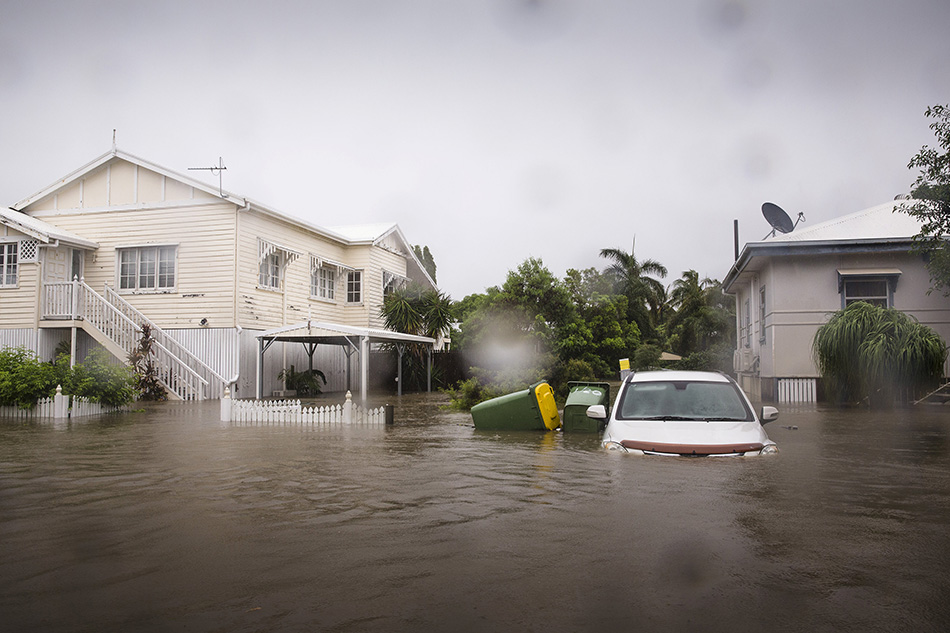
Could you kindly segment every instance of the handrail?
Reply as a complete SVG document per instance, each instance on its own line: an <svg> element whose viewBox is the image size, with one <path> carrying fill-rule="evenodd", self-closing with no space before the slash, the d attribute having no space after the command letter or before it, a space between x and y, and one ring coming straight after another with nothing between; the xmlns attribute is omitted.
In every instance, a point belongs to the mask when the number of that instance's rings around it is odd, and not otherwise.
<svg viewBox="0 0 950 633"><path fill-rule="evenodd" d="M188 367L197 372L195 366L203 372L210 380L206 379L204 383L209 384L213 380L221 385L221 390L233 381L229 381L197 356L189 349L176 340L158 326L114 290L106 284L105 289L106 300L118 310L130 312L140 323L149 325L154 339L162 344L177 356L182 357Z"/></svg>
<svg viewBox="0 0 950 633"><path fill-rule="evenodd" d="M75 279L71 282L61 282L45 284L44 303L44 318L66 318L85 321L129 355L134 351L142 332L142 326L115 305L94 290L82 280ZM183 399L205 399L209 381L153 335L153 343L161 380L168 389ZM164 340L173 340L165 332L155 329ZM135 309L133 316L140 313ZM145 323L152 325L146 318ZM211 370L212 375L218 375Z"/></svg>

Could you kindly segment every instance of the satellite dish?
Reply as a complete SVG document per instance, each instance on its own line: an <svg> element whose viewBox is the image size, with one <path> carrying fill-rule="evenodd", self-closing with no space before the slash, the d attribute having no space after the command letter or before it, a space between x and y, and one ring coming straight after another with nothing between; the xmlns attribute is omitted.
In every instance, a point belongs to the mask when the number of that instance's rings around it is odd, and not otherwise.
<svg viewBox="0 0 950 633"><path fill-rule="evenodd" d="M762 212L768 223L772 226L773 230L785 234L790 233L795 227L787 213L782 208L775 204L770 202L765 202L762 206Z"/></svg>

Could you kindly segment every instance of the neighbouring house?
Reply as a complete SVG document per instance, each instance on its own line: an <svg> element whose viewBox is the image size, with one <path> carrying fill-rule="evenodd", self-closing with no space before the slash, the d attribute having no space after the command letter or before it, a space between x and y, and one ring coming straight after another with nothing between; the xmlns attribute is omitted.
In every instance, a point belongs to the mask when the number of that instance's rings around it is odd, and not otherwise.
<svg viewBox="0 0 950 633"><path fill-rule="evenodd" d="M385 294L410 281L436 288L397 224L380 224L324 228L113 148L103 155L37 193L0 212L0 346L21 346L34 350L42 358L52 358L57 347L67 342L80 360L91 346L99 344L124 361L143 323L152 325L162 376L173 397L184 399L219 398L227 387L239 398L283 390L277 377L283 368L318 368L328 377L327 392L351 389L351 363L359 363L364 398L369 348L378 344L425 343L431 347L436 341L384 331L380 310ZM338 210L327 210L323 216L350 219ZM297 338L279 337L294 329Z"/></svg>
<svg viewBox="0 0 950 633"><path fill-rule="evenodd" d="M739 384L751 397L764 401L813 401L821 398L818 368L811 348L816 332L832 313L857 300L899 309L936 331L945 341L950 340L950 299L937 292L929 293L930 278L923 256L913 251L913 236L919 232L920 221L895 209L902 201L895 201L757 242L747 243L723 281L723 291L736 297L737 347L733 361Z"/></svg>

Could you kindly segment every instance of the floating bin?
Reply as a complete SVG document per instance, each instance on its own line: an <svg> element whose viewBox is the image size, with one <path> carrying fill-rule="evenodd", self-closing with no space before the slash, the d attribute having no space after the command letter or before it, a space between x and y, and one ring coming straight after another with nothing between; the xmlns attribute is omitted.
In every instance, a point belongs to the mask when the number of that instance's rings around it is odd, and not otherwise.
<svg viewBox="0 0 950 633"><path fill-rule="evenodd" d="M553 391L549 384L543 381L533 385L528 389L501 396L475 405L471 410L475 427L479 429L506 430L553 430L558 428L561 424Z"/></svg>
<svg viewBox="0 0 950 633"><path fill-rule="evenodd" d="M607 420L600 420L589 418L586 413L588 406L602 404L609 413L610 405L610 387L608 383L600 382L581 382L573 381L568 383L569 393L564 408L563 432L601 432Z"/></svg>

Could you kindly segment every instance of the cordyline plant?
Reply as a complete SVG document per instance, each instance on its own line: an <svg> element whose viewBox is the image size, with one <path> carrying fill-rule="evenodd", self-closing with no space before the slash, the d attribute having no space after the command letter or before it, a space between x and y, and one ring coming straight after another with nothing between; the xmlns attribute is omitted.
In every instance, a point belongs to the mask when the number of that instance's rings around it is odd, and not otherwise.
<svg viewBox="0 0 950 633"><path fill-rule="evenodd" d="M133 370L135 386L141 400L152 401L163 401L167 399L167 390L159 379L158 370L153 361L154 353L152 346L151 326L145 323L142 327L142 335L137 345L129 355L128 360Z"/></svg>
<svg viewBox="0 0 950 633"><path fill-rule="evenodd" d="M934 331L896 309L879 307L863 302L856 302L833 314L828 322L819 329L813 342L813 350L828 393L840 403L891 404L912 394L919 394L936 386L941 378L947 354L947 345Z"/></svg>

